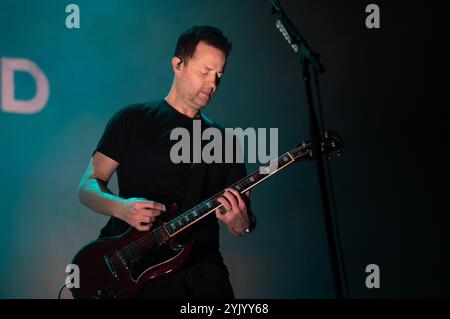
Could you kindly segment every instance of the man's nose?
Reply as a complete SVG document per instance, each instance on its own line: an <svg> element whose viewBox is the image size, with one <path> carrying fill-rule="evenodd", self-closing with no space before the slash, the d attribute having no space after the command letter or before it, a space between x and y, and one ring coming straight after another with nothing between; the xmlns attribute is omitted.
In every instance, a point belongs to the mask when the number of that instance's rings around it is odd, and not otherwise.
<svg viewBox="0 0 450 319"><path fill-rule="evenodd" d="M220 78L216 75L212 75L212 76L208 78L207 84L209 89L214 93L219 85L220 81Z"/></svg>

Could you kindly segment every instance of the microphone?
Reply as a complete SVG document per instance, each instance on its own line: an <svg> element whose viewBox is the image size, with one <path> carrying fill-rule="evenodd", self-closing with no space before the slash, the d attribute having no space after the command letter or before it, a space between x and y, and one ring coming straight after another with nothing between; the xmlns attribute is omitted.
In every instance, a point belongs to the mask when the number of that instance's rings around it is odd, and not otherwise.
<svg viewBox="0 0 450 319"><path fill-rule="evenodd" d="M320 73L324 73L324 67L319 60L319 55L315 53L311 50L307 44L305 39L298 31L292 22L286 14L282 8L279 0L271 0L271 14L277 16L276 26L287 42L293 50L295 52L302 55L314 68L314 69Z"/></svg>

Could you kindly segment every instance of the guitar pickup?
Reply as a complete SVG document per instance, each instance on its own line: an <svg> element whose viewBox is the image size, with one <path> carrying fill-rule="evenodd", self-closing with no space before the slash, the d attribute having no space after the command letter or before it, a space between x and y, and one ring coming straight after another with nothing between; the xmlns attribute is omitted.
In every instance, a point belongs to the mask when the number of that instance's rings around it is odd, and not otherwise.
<svg viewBox="0 0 450 319"><path fill-rule="evenodd" d="M107 255L104 255L104 260L112 276L116 279L118 279L117 272L114 267L110 259Z"/></svg>

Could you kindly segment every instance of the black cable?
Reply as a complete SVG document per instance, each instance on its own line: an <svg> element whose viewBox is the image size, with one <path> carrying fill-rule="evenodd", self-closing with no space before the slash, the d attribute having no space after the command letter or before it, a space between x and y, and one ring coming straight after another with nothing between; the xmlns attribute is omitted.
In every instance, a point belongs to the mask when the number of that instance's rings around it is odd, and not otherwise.
<svg viewBox="0 0 450 319"><path fill-rule="evenodd" d="M59 291L58 296L57 300L58 299L61 299L61 294L63 290L66 286L66 284L64 284Z"/></svg>

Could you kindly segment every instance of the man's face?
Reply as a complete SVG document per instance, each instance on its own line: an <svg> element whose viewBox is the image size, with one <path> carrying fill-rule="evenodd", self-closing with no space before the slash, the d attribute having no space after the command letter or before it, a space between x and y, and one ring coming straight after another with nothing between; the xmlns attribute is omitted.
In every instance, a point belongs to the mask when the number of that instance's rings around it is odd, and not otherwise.
<svg viewBox="0 0 450 319"><path fill-rule="evenodd" d="M199 110L207 105L218 88L219 82L223 74L226 61L225 53L214 47L203 42L199 42L193 55L188 61L183 61L182 66L177 75L177 82L180 94L184 102L195 109Z"/></svg>

